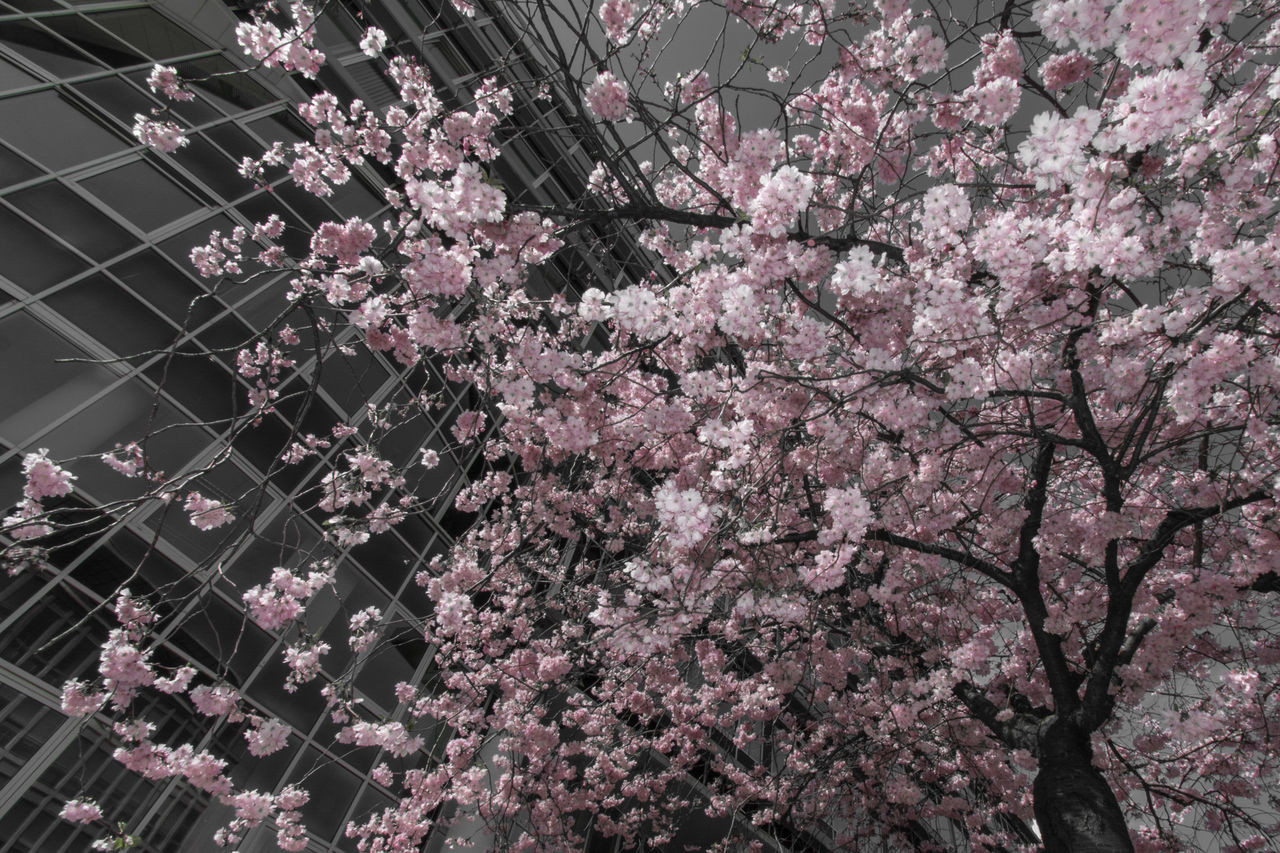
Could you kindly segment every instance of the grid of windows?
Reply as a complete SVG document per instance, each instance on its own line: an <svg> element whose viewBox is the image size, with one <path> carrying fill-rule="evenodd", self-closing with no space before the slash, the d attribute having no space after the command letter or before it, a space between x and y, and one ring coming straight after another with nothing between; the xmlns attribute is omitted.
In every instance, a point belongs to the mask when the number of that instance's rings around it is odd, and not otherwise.
<svg viewBox="0 0 1280 853"><path fill-rule="evenodd" d="M234 350L282 309L280 280L211 288L191 270L187 255L212 232L278 215L286 222L285 247L304 251L307 228L325 220L376 216L383 209L376 172L366 171L322 201L282 181L264 190L237 176L236 165L278 140L291 144L307 134L288 106L306 95L301 82L280 74L212 76L235 68L220 42L235 24L232 9L195 0L3 0L0 4L0 283L0 362L11 368L0 372L0 495L19 494L21 455L39 446L59 457L99 454L150 429L149 453L157 467L174 474L208 462L219 426L236 414L246 388L234 370ZM230 762L236 782L263 791L309 772L313 798L304 811L313 851L355 849L341 831L348 821L390 803L389 795L366 776L378 756L367 750L333 753L332 728L314 684L285 693L282 637L245 623L239 595L276 565L302 565L321 542L319 525L297 501L345 448L337 443L308 470L299 465L274 474L254 516L255 530L215 572L210 561L219 541L148 507L111 531L90 509L123 497L127 483L104 467L81 466L76 490L88 536L59 552L54 570L0 579L0 853L81 851L91 836L55 817L64 800L83 792L102 801L112 819L126 819L150 851L203 851L228 810L181 782L143 780L109 759L115 744L103 723L68 719L58 709L61 683L96 673L98 644L111 626L99 605L121 584L189 609L156 649L157 662L191 661L206 679L228 680L256 707L295 728L286 751L251 760L237 727L209 728L177 700L155 699L145 713L169 740L184 734ZM440 496L436 508L338 556L337 590L324 592L308 609L308 630L333 647L325 665L332 675L352 662L343 631L350 612L377 605L394 625L410 626L430 605L412 575L465 529L470 518L452 508L452 498L481 460L450 457L415 486L419 494ZM329 358L319 394L303 420L303 430L322 434L336 421L357 421L367 401L406 400L425 390L443 402L438 421L390 437L382 449L405 458L424 446L446 451L441 428L477 400L430 362L408 371L378 355ZM483 58L511 51L500 20L464 20L442 4L415 1L367 8L400 45L420 45L445 98L475 86ZM546 204L575 198L591 165L577 141L550 130L511 145L497 168L506 185ZM234 458L213 471L211 496L229 498L251 492L284 447L302 388L318 365L303 361L283 386L279 412L245 435ZM321 83L336 92L385 107L397 97L355 45L362 28L346 5L327 3L317 39L330 58ZM352 687L374 713L393 713L390 684L423 679L428 653L416 631L406 627L360 664ZM574 293L591 283L616 281L625 271L583 234L583 250L544 271L541 287ZM146 152L130 136L133 115L169 105L191 141L175 158ZM161 104L144 81L158 61L193 79L194 101ZM522 126L565 124L526 103ZM240 847L268 849L263 829ZM185 606L201 584L212 592Z"/></svg>

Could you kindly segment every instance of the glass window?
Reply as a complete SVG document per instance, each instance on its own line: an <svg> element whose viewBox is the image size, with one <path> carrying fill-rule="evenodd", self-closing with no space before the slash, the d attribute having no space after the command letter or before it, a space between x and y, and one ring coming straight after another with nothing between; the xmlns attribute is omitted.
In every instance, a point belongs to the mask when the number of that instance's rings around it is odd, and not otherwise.
<svg viewBox="0 0 1280 853"><path fill-rule="evenodd" d="M274 192L268 193L264 191L257 194L236 206L249 220L256 223L264 221L272 214L279 216L285 224L285 230L277 241L291 257L299 258L304 257L309 253L310 229L302 224L295 215L282 205Z"/></svg>
<svg viewBox="0 0 1280 853"><path fill-rule="evenodd" d="M378 62L370 60L353 62L345 66L346 71L351 75L362 98L367 103L382 109L401 101L399 91L391 86Z"/></svg>
<svg viewBox="0 0 1280 853"><path fill-rule="evenodd" d="M93 21L111 31L152 59L158 61L208 51L208 46L151 8L135 8L124 10L97 13L90 16Z"/></svg>
<svg viewBox="0 0 1280 853"><path fill-rule="evenodd" d="M403 630L389 637L377 646L375 651L364 662L355 679L355 686L373 701L388 709L395 707L394 685L403 681L411 681L417 668L429 654L429 649L416 630Z"/></svg>
<svg viewBox="0 0 1280 853"><path fill-rule="evenodd" d="M0 58L0 92L21 88L39 82L38 78L30 74L8 61Z"/></svg>
<svg viewBox="0 0 1280 853"><path fill-rule="evenodd" d="M64 39L109 66L118 68L136 65L147 61L145 57L104 30L78 15L44 18L42 22Z"/></svg>
<svg viewBox="0 0 1280 853"><path fill-rule="evenodd" d="M229 218L221 214L217 214L204 219L198 224L184 230L178 234L165 240L158 244L159 249L184 271L195 274L195 270L190 260L190 252L194 247L207 244L212 231L217 230L224 236L228 236L236 224ZM207 280L212 284L212 280Z"/></svg>
<svg viewBox="0 0 1280 853"><path fill-rule="evenodd" d="M0 423L0 436L12 446L20 446L28 438L30 425L43 426L65 413L65 409L39 412L28 416L27 411L35 408L62 387L71 385L90 370L90 366L76 359L86 359L86 354L26 312L16 312L0 319L0 362L8 364L23 364L23 371L0 371L0 399L5 400L5 411ZM40 353L40 358L31 358L31 353Z"/></svg>
<svg viewBox="0 0 1280 853"><path fill-rule="evenodd" d="M262 279L257 280L251 284L258 289L236 304L236 310L254 328L263 329L267 328L292 307L284 296L288 291L287 278L279 277L264 284ZM293 319L295 325L306 322L305 315L299 310Z"/></svg>
<svg viewBox="0 0 1280 853"><path fill-rule="evenodd" d="M183 149L180 165L189 173L224 200L234 200L254 190L254 184L240 175L234 162L198 134L193 134L189 139L189 145Z"/></svg>
<svg viewBox="0 0 1280 853"><path fill-rule="evenodd" d="M127 291L102 274L91 276L46 297L45 303L119 355L127 356L162 348L173 342L177 334L176 329Z"/></svg>
<svg viewBox="0 0 1280 853"><path fill-rule="evenodd" d="M87 265L36 227L31 225L6 208L0 205L0 234L4 235L5 248L0 253L0 273L20 288L32 293L37 293L85 269Z"/></svg>
<svg viewBox="0 0 1280 853"><path fill-rule="evenodd" d="M0 23L0 42L28 60L52 73L56 77L72 77L100 71L102 66L69 44L55 37L46 29L34 21L13 20Z"/></svg>
<svg viewBox="0 0 1280 853"><path fill-rule="evenodd" d="M202 204L148 160L141 160L83 180L80 184L118 211L144 231L149 231L182 218L200 209Z"/></svg>
<svg viewBox="0 0 1280 853"><path fill-rule="evenodd" d="M224 679L239 690L264 657L270 653L272 641L269 635L248 621L244 614L216 596L210 596L201 603L200 609L184 622L180 631L174 637L172 644L181 656L191 659L225 675ZM175 514L172 521L186 523ZM269 574L267 570L263 575L264 582Z"/></svg>
<svg viewBox="0 0 1280 853"><path fill-rule="evenodd" d="M42 170L30 163L18 154L0 144L0 189L28 180L43 174Z"/></svg>
<svg viewBox="0 0 1280 853"><path fill-rule="evenodd" d="M321 693L322 679L316 679L299 685L295 692L288 692L283 688L291 672L282 659L283 646L268 656L262 669L246 692L251 695L267 709L298 730L308 732L325 710L326 702ZM328 661L322 656L321 665L327 668Z"/></svg>
<svg viewBox="0 0 1280 853"><path fill-rule="evenodd" d="M212 103L230 115L235 115L279 100L257 82L242 74L228 74L238 69L223 56L211 56L181 63L175 66L182 77L191 81L190 86L207 97Z"/></svg>
<svg viewBox="0 0 1280 853"><path fill-rule="evenodd" d="M301 768L311 771L308 777L308 788L311 793L311 799L302 809L303 821L310 830L326 840L331 839L343 826L349 809L356 798L359 782L353 774L323 757L315 750L309 748L303 756Z"/></svg>
<svg viewBox="0 0 1280 853"><path fill-rule="evenodd" d="M203 98L198 95L191 100L185 101L171 100L157 95L157 99L182 119L193 125L197 125L224 118L222 114L215 109ZM127 79L141 89L149 89L146 81L150 73L150 69L126 75Z"/></svg>
<svg viewBox="0 0 1280 853"><path fill-rule="evenodd" d="M21 695L7 686L0 685L0 787L12 779L21 767L34 756L44 742L54 735L66 718L33 699Z"/></svg>
<svg viewBox="0 0 1280 853"><path fill-rule="evenodd" d="M158 384L162 384L169 397L188 409L202 422L223 424L235 416L237 409L246 408L246 392L236 384L229 374L207 360L207 355L201 351L182 352L167 363L149 368L146 373ZM221 533L203 537L216 540Z"/></svg>
<svg viewBox="0 0 1280 853"><path fill-rule="evenodd" d="M382 361L362 346L351 357L336 352L324 362L322 373L322 386L332 397L335 403L348 413L359 412L371 398L374 393L383 389L390 377Z"/></svg>
<svg viewBox="0 0 1280 853"><path fill-rule="evenodd" d="M307 141L313 138L313 134L309 132L301 120L285 112L280 112L249 122L249 127L263 139L269 143L277 141L283 142L287 145Z"/></svg>
<svg viewBox="0 0 1280 853"><path fill-rule="evenodd" d="M51 795L41 789L29 788L14 806L0 820L0 853L38 850L42 853L60 853L67 848L85 850L89 849L97 833L86 827L78 827L60 819L57 815L63 801L56 792Z"/></svg>
<svg viewBox="0 0 1280 853"><path fill-rule="evenodd" d="M319 198L311 193L299 188L291 182L286 182L275 187L275 194L289 206L291 210L311 226L316 227L325 222L339 220L338 215Z"/></svg>
<svg viewBox="0 0 1280 853"><path fill-rule="evenodd" d="M238 759L229 770L229 775L240 786L249 790L270 791L280 782L301 745L301 740L295 735L291 735L284 749L263 757L251 757L247 755L247 742L240 740L244 747L237 750L233 757Z"/></svg>
<svg viewBox="0 0 1280 853"><path fill-rule="evenodd" d="M128 287L137 293L160 313L178 324L186 318L192 302L204 292L161 256L152 250L145 250L113 265L111 271Z"/></svg>
<svg viewBox="0 0 1280 853"><path fill-rule="evenodd" d="M346 184L334 187L334 191L328 200L342 216L347 218L356 217L367 220L385 206L384 201L376 194L357 176L353 174L351 178Z"/></svg>
<svg viewBox="0 0 1280 853"><path fill-rule="evenodd" d="M156 102L125 80L116 75L104 78L77 83L74 88L97 107L110 114L127 126L132 126L135 114L146 114L156 106Z"/></svg>
<svg viewBox="0 0 1280 853"><path fill-rule="evenodd" d="M135 245L135 238L65 186L55 180L10 194L8 199L12 204L88 256L100 262L119 254Z"/></svg>
<svg viewBox="0 0 1280 853"><path fill-rule="evenodd" d="M263 154L263 146L231 122L224 123L206 130L205 134L215 143L232 156L237 165L244 157L255 157Z"/></svg>
<svg viewBox="0 0 1280 853"><path fill-rule="evenodd" d="M58 585L43 593L37 606L29 608L10 624L0 638L5 657L31 674L51 684L61 684L68 679L95 672L101 644L107 637L108 630L103 615L83 616L99 603L64 585Z"/></svg>
<svg viewBox="0 0 1280 853"><path fill-rule="evenodd" d="M131 145L66 100L62 95L53 91L42 91L0 100L0 126L4 128L5 140L33 159L54 170L76 166L127 149Z"/></svg>

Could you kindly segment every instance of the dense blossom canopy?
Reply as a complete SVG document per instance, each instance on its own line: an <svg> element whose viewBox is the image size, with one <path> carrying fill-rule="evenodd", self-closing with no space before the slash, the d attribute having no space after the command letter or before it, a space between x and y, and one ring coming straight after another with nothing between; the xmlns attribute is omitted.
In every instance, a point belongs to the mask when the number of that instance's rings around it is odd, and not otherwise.
<svg viewBox="0 0 1280 853"><path fill-rule="evenodd" d="M1280 653L1276 500L1280 463L1280 231L1277 222L1280 8L1263 0L1045 0L928 6L903 2L605 1L592 10L554 2L524 10L551 63L538 80L497 68L464 106L444 103L421 64L372 29L360 44L382 64L401 101L385 111L320 93L298 108L315 138L244 163L247 178L288 172L300 187L324 197L366 162L393 178L386 220L329 222L315 230L304 258L285 254L278 220L214 237L191 258L209 280L291 269L280 321L242 349L236 367L251 387L234 443L278 398L280 372L353 327L362 346L409 366L431 359L479 390L482 403L449 426L457 444L483 443L487 472L455 502L479 520L465 540L417 573L434 607L418 627L434 654L430 682L396 684L397 718L370 719L337 682L325 686L339 742L411 755L428 721L449 725L437 762L406 772L372 771L400 802L350 828L362 851L415 851L439 821L482 821L496 850L577 850L589 833L659 848L701 820L728 849L871 849L872 839L907 848L1094 850L1260 849L1280 832ZM149 639L173 609L124 592L96 682L66 685L67 714L113 714L123 763L150 778L179 777L236 808L223 842L271 819L283 850L302 850L305 781L273 793L235 790L218 757L189 744L161 742L130 704L140 690L186 696L195 712L242 728L254 756L282 747L285 724L245 711L235 690L150 661ZM291 466L343 439L350 448L312 493L337 547L367 541L432 501L413 487L437 451L392 459L379 441L434 405L427 395L320 436L298 432L280 455ZM522 204L488 175L524 104L543 90L599 158L589 196L559 207ZM308 598L334 579L330 564L261 568L261 583L242 592L250 620L292 636L285 655L291 688L317 677L329 645L302 631ZM614 224L641 233L652 267L622 281L584 282L580 299L531 286L570 234ZM15 565L34 572L75 466L30 453L25 494L5 525ZM168 479L150 469L144 437L102 461L140 483L140 500L175 500L209 537L251 508L201 495L201 471ZM236 35L253 61L315 75L314 16L301 4L245 22ZM181 129L161 116L137 117L140 141L181 158ZM379 643L381 612L351 616L353 648ZM65 818L108 825L96 803L72 801ZM185 93L172 69L157 68L150 83L173 99Z"/></svg>

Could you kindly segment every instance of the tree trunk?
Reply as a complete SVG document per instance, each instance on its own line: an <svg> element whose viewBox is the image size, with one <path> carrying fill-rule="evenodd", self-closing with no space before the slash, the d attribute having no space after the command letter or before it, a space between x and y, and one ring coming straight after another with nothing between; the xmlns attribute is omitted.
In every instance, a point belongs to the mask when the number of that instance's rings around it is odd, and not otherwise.
<svg viewBox="0 0 1280 853"><path fill-rule="evenodd" d="M1053 723L1040 737L1039 772L1034 783L1034 812L1046 853L1133 853L1133 847L1121 809L1115 795L1102 775L1093 765L1088 735L1071 722L1059 720Z"/></svg>

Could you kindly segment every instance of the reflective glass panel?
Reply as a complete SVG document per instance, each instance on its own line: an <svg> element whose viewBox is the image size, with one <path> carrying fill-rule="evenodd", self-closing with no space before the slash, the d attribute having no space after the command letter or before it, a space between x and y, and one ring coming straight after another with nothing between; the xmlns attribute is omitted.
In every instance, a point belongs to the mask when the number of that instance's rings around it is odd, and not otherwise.
<svg viewBox="0 0 1280 853"><path fill-rule="evenodd" d="M54 180L10 194L8 201L96 261L106 260L132 247L135 243L135 238L65 186Z"/></svg>
<svg viewBox="0 0 1280 853"><path fill-rule="evenodd" d="M159 61L181 56L207 51L208 47L194 36L180 28L155 10L147 8L136 8L124 10L98 13L91 16L93 21L109 30L152 59Z"/></svg>
<svg viewBox="0 0 1280 853"><path fill-rule="evenodd" d="M0 234L4 235L5 249L0 252L0 273L19 287L31 293L37 293L84 269L87 265L42 232L0 205Z"/></svg>
<svg viewBox="0 0 1280 853"><path fill-rule="evenodd" d="M113 133L54 91L42 91L0 100L0 127L4 128L5 140L35 160L55 170L76 166L126 149L132 144Z"/></svg>
<svg viewBox="0 0 1280 853"><path fill-rule="evenodd" d="M181 218L201 208L200 202L149 162L143 159L81 181L81 185L118 211L144 231L150 231Z"/></svg>
<svg viewBox="0 0 1280 853"><path fill-rule="evenodd" d="M16 20L0 23L0 42L25 58L50 72L56 77L71 77L99 71L102 66L66 42L54 37L48 30L33 21Z"/></svg>

